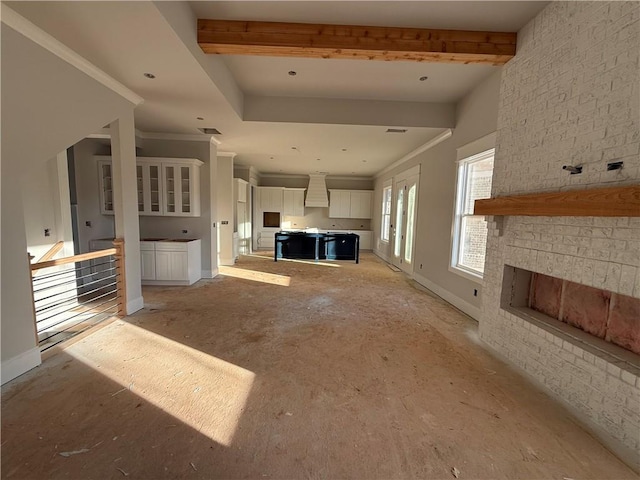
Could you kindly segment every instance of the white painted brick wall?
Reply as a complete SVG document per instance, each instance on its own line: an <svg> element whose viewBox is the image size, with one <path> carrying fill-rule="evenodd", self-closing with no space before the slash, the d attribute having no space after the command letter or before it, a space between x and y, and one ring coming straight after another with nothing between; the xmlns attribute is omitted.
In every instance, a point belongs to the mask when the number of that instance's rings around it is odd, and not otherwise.
<svg viewBox="0 0 640 480"><path fill-rule="evenodd" d="M640 183L640 178L640 2L553 2L518 33L518 54L503 70L492 196ZM500 308L503 268L505 264L640 298L640 218L542 217L506 217L500 230L490 221L480 333L482 339L511 362L523 369L581 415L583 419L640 457L640 370L587 347L569 337L555 334ZM567 164L584 166L582 175L570 175L561 168ZM623 170L606 172L606 164L612 161L625 161Z"/></svg>

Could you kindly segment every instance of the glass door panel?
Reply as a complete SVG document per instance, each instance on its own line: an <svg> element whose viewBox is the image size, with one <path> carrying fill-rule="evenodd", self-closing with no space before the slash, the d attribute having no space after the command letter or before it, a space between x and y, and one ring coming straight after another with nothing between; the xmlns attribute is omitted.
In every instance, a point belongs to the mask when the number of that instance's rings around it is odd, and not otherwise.
<svg viewBox="0 0 640 480"><path fill-rule="evenodd" d="M138 211L140 212L144 212L144 190L143 167L141 164L136 166L137 189L137 193Z"/></svg>
<svg viewBox="0 0 640 480"><path fill-rule="evenodd" d="M181 177L181 189L182 201L181 203L182 207L181 209L182 213L191 213L191 186L190 171L190 167L180 167Z"/></svg>
<svg viewBox="0 0 640 480"><path fill-rule="evenodd" d="M394 257L400 257L401 253L402 242L403 224L403 211L404 207L403 203L404 197L404 187L400 186L397 193L396 218L396 224L394 236Z"/></svg>
<svg viewBox="0 0 640 480"><path fill-rule="evenodd" d="M160 204L161 200L160 195L160 167L156 165L150 165L149 168L150 190L150 212L156 213L160 213Z"/></svg>
<svg viewBox="0 0 640 480"><path fill-rule="evenodd" d="M408 191L407 200L407 216L406 227L404 255L405 262L410 263L412 262L415 215L416 186L414 183Z"/></svg>
<svg viewBox="0 0 640 480"><path fill-rule="evenodd" d="M165 167L165 172L166 200L166 211L170 213L175 213L176 209L176 203L175 192L176 190L174 174L174 167Z"/></svg>

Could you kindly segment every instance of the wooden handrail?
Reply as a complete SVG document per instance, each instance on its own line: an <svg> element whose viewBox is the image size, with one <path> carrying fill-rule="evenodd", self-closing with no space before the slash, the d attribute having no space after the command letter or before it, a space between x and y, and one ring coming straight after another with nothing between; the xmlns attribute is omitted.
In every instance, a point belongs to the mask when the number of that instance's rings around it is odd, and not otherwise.
<svg viewBox="0 0 640 480"><path fill-rule="evenodd" d="M499 197L490 199L476 200L474 206L474 214L499 216L503 215L526 216L582 216L605 217L640 217L640 184L631 186L614 187L546 193Z"/></svg>
<svg viewBox="0 0 640 480"><path fill-rule="evenodd" d="M79 262L114 255L118 252L116 248L108 249L66 257L59 259L49 260L44 262L34 263L30 265L32 271L66 264Z"/></svg>

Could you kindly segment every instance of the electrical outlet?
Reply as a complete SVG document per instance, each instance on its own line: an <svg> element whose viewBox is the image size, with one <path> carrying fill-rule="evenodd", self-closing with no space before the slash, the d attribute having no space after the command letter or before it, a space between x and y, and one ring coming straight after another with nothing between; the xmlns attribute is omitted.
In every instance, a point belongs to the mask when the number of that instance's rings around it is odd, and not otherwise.
<svg viewBox="0 0 640 480"><path fill-rule="evenodd" d="M184 229L182 231L183 234L187 234L188 232L188 230Z"/></svg>
<svg viewBox="0 0 640 480"><path fill-rule="evenodd" d="M420 264L420 267L418 268L422 269L423 268L423 264Z"/></svg>
<svg viewBox="0 0 640 480"><path fill-rule="evenodd" d="M44 228L44 235L45 237L49 237L51 235L50 233L50 229L46 228L45 230Z"/></svg>
<svg viewBox="0 0 640 480"><path fill-rule="evenodd" d="M477 297L478 293L478 290L476 289L474 289L474 294L473 292L474 297Z"/></svg>
<svg viewBox="0 0 640 480"><path fill-rule="evenodd" d="M92 227L92 222L90 221L85 221L85 226L90 227Z"/></svg>

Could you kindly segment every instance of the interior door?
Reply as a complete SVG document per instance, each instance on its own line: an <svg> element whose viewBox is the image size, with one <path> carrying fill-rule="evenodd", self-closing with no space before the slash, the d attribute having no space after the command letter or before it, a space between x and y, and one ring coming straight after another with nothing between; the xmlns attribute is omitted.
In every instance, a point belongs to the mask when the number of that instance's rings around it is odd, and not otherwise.
<svg viewBox="0 0 640 480"><path fill-rule="evenodd" d="M414 246L415 240L418 187L419 175L413 175L404 179L395 182L394 195L395 210L393 232L393 248L392 263L407 273L413 273Z"/></svg>

